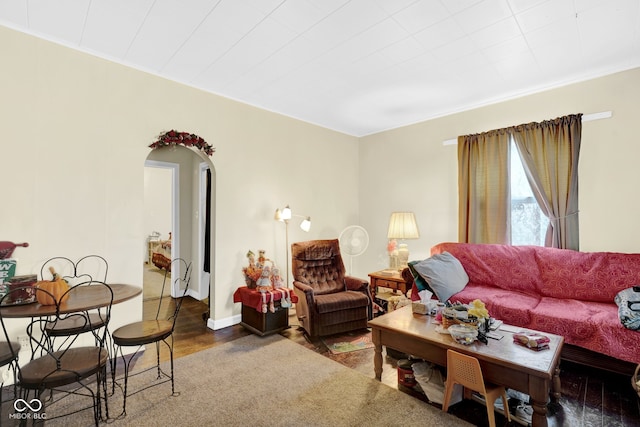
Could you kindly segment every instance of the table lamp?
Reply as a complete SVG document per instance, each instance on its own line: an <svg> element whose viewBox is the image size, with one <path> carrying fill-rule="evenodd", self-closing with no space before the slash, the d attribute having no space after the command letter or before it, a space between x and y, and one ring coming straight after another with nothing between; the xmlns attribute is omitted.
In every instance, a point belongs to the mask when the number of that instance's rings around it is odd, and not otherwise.
<svg viewBox="0 0 640 427"><path fill-rule="evenodd" d="M392 212L389 222L388 239L392 240L419 239L419 233L414 213L412 212ZM407 267L409 256L408 244L401 242L398 246L398 263L397 267L399 271Z"/></svg>

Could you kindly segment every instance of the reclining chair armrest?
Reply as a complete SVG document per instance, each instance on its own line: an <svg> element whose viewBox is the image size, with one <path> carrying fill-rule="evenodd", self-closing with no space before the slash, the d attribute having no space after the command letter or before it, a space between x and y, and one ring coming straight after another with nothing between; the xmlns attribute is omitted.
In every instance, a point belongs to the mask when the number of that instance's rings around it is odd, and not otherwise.
<svg viewBox="0 0 640 427"><path fill-rule="evenodd" d="M295 280L293 282L293 289L295 294L298 298L298 302L295 304L296 316L305 330L312 336L316 334L317 328L315 319L316 315L315 312L315 302L313 289L310 286Z"/></svg>
<svg viewBox="0 0 640 427"><path fill-rule="evenodd" d="M313 294L313 289L308 285L299 281L294 280L293 283L294 287L297 288L305 293L309 293Z"/></svg>
<svg viewBox="0 0 640 427"><path fill-rule="evenodd" d="M369 284L369 282L362 279L351 276L345 276L345 286L347 290L359 291L363 293L367 296L368 301L368 305L367 309L368 313L368 319L371 320L373 319L373 298Z"/></svg>
<svg viewBox="0 0 640 427"><path fill-rule="evenodd" d="M303 293L304 293L304 298L309 305L313 307L314 299L314 293L313 288L308 285L298 281L293 280L293 284L294 288Z"/></svg>
<svg viewBox="0 0 640 427"><path fill-rule="evenodd" d="M351 276L346 276L344 277L345 281L346 290L350 290L359 291L368 288L369 284L369 282L362 279Z"/></svg>

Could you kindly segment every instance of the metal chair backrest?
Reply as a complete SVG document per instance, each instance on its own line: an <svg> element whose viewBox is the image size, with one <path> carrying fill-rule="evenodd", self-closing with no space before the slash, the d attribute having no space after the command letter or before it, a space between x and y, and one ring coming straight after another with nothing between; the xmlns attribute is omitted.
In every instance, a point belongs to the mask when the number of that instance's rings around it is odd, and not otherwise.
<svg viewBox="0 0 640 427"><path fill-rule="evenodd" d="M11 337L6 325L2 310L0 308L0 322L2 329L2 334L0 337L0 342L2 342L2 354L0 359L3 363L0 366L4 366L8 364L13 360L17 360L20 349L20 345L16 341L12 341ZM14 288L0 297L0 307L11 304L15 295L21 295L32 290L30 286L26 286L24 287L20 287ZM2 378L0 378L0 382L2 382ZM8 363L4 363L5 360Z"/></svg>
<svg viewBox="0 0 640 427"><path fill-rule="evenodd" d="M169 277L171 276L171 271L177 271L173 266L174 263L179 263L184 269L184 275L173 280L173 283L178 283L178 288L180 289L184 288L181 293L181 297L178 297L175 306L174 310L167 320L173 320L174 326L178 316L178 314L184 298L188 293L191 277L192 267L192 263L181 258L177 258L171 261L171 268L167 269L166 268L161 291L161 295L164 295L164 291ZM159 321L161 312L162 304L164 297L159 299L158 307L155 319ZM168 282L172 282L170 278Z"/></svg>
<svg viewBox="0 0 640 427"><path fill-rule="evenodd" d="M41 268L40 275L41 280L52 280L54 271L61 277L68 281L72 286L78 284L88 284L94 280L105 283L107 282L108 264L105 258L99 255L87 255L74 262L70 259L66 257L55 257L51 258L44 263Z"/></svg>
<svg viewBox="0 0 640 427"><path fill-rule="evenodd" d="M77 276L88 275L94 279L105 283L107 282L108 264L105 258L99 255L91 254L93 255L87 255L81 258L75 263Z"/></svg>
<svg viewBox="0 0 640 427"><path fill-rule="evenodd" d="M486 388L481 369L478 359L449 349L447 352L447 381L452 381L455 383L460 384L464 387L486 395Z"/></svg>
<svg viewBox="0 0 640 427"><path fill-rule="evenodd" d="M74 262L69 258L60 256L51 258L44 262L41 267L40 276L40 280L53 280L53 274L51 270L52 268L60 277L67 278L76 278L76 266Z"/></svg>
<svg viewBox="0 0 640 427"><path fill-rule="evenodd" d="M105 348L108 332L108 327L111 317L111 310L113 303L113 291L105 282L93 281L86 283L78 284L69 288L65 293L56 298L53 293L41 288L33 288L36 298L42 293L55 301L55 315L45 318L35 318L27 327L27 331L34 356L47 354L56 359L60 359L67 352L82 333L91 333L97 346ZM66 312L66 299L74 298L74 294L84 285L89 285L102 288L104 298L99 299L109 301L97 311L100 318L100 327L91 324L96 320L86 311L79 311L70 313ZM72 317L77 319L81 325L83 321L86 327L82 328L82 332L75 333L71 339L65 340L61 345L54 345L54 338L44 333L45 328L55 329L58 323L67 320Z"/></svg>

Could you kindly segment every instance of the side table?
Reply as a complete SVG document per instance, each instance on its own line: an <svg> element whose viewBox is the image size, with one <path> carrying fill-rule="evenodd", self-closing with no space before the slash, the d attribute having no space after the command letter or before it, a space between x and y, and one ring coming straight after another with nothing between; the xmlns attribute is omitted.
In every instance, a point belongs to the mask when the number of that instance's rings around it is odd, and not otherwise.
<svg viewBox="0 0 640 427"><path fill-rule="evenodd" d="M373 295L376 295L378 287L383 287L398 290L404 295L406 295L407 290L410 289L411 284L408 284L403 278L400 272L393 270L383 270L367 274L370 278L370 285Z"/></svg>

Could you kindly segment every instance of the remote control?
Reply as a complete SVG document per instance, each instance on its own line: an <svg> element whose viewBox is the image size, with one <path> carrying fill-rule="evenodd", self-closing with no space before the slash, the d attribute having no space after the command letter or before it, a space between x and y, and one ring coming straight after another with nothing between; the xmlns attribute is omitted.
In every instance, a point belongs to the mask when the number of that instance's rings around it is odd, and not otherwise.
<svg viewBox="0 0 640 427"><path fill-rule="evenodd" d="M494 339L495 340L499 340L503 338L503 335L493 331L491 331L487 333L484 335L488 338Z"/></svg>

